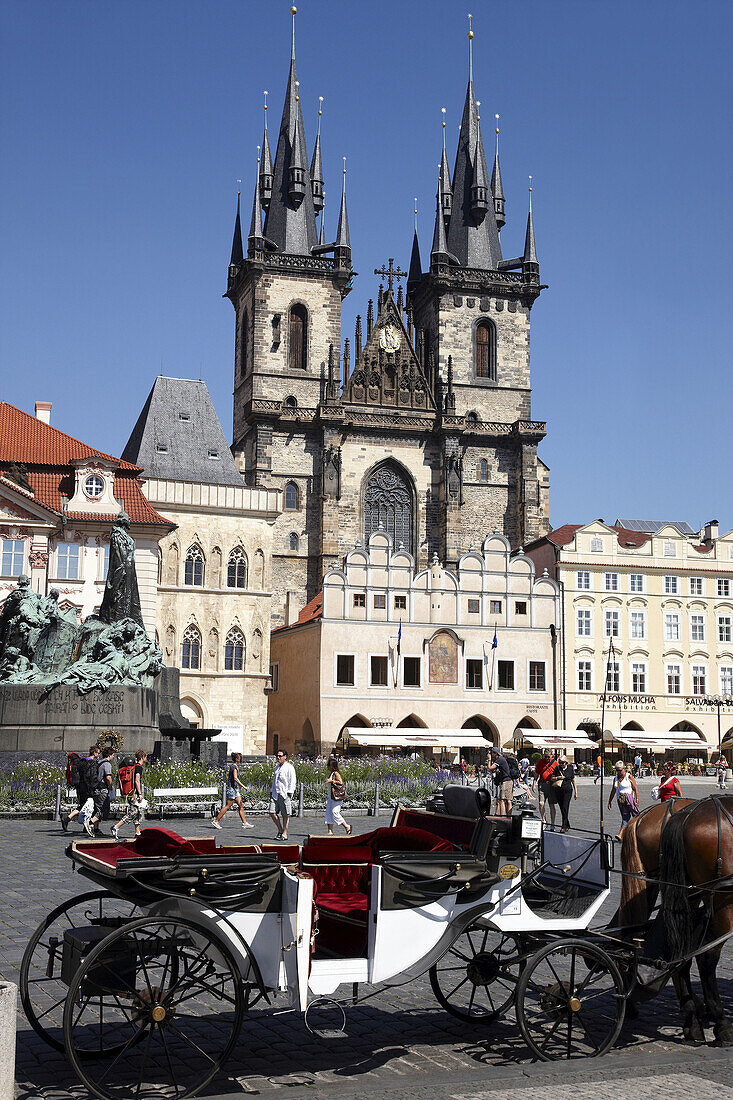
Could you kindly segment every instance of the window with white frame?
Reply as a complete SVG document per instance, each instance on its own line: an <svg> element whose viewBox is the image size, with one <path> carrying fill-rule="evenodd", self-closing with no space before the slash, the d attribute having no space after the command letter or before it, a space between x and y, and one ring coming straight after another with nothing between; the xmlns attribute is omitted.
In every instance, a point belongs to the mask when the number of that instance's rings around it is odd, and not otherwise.
<svg viewBox="0 0 733 1100"><path fill-rule="evenodd" d="M592 665L591 661L585 660L580 660L577 664L577 679L579 692L590 692L592 689Z"/></svg>
<svg viewBox="0 0 733 1100"><path fill-rule="evenodd" d="M403 687L414 687L419 688L421 685L421 658L417 657L403 656Z"/></svg>
<svg viewBox="0 0 733 1100"><path fill-rule="evenodd" d="M483 686L483 661L480 659L472 659L468 658L465 663L466 685L466 689L481 689Z"/></svg>
<svg viewBox="0 0 733 1100"><path fill-rule="evenodd" d="M643 611L632 611L630 614L630 637L633 639L644 639L646 636L646 613Z"/></svg>
<svg viewBox="0 0 733 1100"><path fill-rule="evenodd" d="M590 609L580 608L577 611L577 636L591 636L592 632L592 613Z"/></svg>
<svg viewBox="0 0 733 1100"><path fill-rule="evenodd" d="M646 664L642 662L632 662L632 680L631 691L635 694L644 694L646 691Z"/></svg>
<svg viewBox="0 0 733 1100"><path fill-rule="evenodd" d="M607 664L606 683L606 691L618 693L620 690L620 666L618 661L612 661Z"/></svg>
<svg viewBox="0 0 733 1100"><path fill-rule="evenodd" d="M719 672L720 686L720 690L723 695L733 695L733 666L720 666Z"/></svg>
<svg viewBox="0 0 733 1100"><path fill-rule="evenodd" d="M337 686L354 686L355 664L355 659L353 654L338 654L336 657L336 682Z"/></svg>
<svg viewBox="0 0 733 1100"><path fill-rule="evenodd" d="M80 545L72 543L59 543L56 552L56 578L61 579L71 579L75 580L79 579L80 573Z"/></svg>
<svg viewBox="0 0 733 1100"><path fill-rule="evenodd" d="M717 597L730 597L730 579L726 578L717 578Z"/></svg>
<svg viewBox="0 0 733 1100"><path fill-rule="evenodd" d="M467 602L469 614L480 614L480 600L477 598L469 598Z"/></svg>
<svg viewBox="0 0 733 1100"><path fill-rule="evenodd" d="M703 578L699 577L689 577L689 594L695 596L702 596L704 593Z"/></svg>
<svg viewBox="0 0 733 1100"><path fill-rule="evenodd" d="M619 577L618 573L606 572L604 575L604 587L606 591L618 591L619 585Z"/></svg>
<svg viewBox="0 0 733 1100"><path fill-rule="evenodd" d="M577 572L577 588L580 590L590 590L590 571L582 570Z"/></svg>
<svg viewBox="0 0 733 1100"><path fill-rule="evenodd" d="M733 625L731 615L718 615L717 625L718 629L718 642L731 642L733 635Z"/></svg>
<svg viewBox="0 0 733 1100"><path fill-rule="evenodd" d="M529 691L546 691L546 665L544 661L529 661Z"/></svg>
<svg viewBox="0 0 733 1100"><path fill-rule="evenodd" d="M620 614L618 610L606 610L604 617L604 635L607 637L619 637L620 631Z"/></svg>
<svg viewBox="0 0 733 1100"><path fill-rule="evenodd" d="M644 575L633 573L629 575L629 591L633 593L644 593Z"/></svg>
<svg viewBox="0 0 733 1100"><path fill-rule="evenodd" d="M678 613L665 613L664 620L664 637L666 641L680 641L680 617Z"/></svg>
<svg viewBox="0 0 733 1100"><path fill-rule="evenodd" d="M514 661L508 660L500 660L497 662L498 668L498 688L501 690L509 690L513 691L515 688L515 682Z"/></svg>
<svg viewBox="0 0 733 1100"><path fill-rule="evenodd" d="M593 553L603 553L603 539L599 537L592 537L590 541L590 551Z"/></svg>
<svg viewBox="0 0 733 1100"><path fill-rule="evenodd" d="M373 598L373 605L374 609L379 610L386 610L386 594L375 594Z"/></svg>
<svg viewBox="0 0 733 1100"><path fill-rule="evenodd" d="M394 606L395 610L401 611L399 610L405 611L407 606L407 599L406 595L394 595Z"/></svg>
<svg viewBox="0 0 733 1100"><path fill-rule="evenodd" d="M502 608L503 604L501 600L490 600L489 609L492 615L502 614Z"/></svg>
<svg viewBox="0 0 733 1100"><path fill-rule="evenodd" d="M706 667L703 665L692 665L692 691L693 695L704 695L706 692Z"/></svg>
<svg viewBox="0 0 733 1100"><path fill-rule="evenodd" d="M664 589L664 593L667 595L679 595L679 578L675 575L665 575L663 579Z"/></svg>
<svg viewBox="0 0 733 1100"><path fill-rule="evenodd" d="M672 540L668 540L663 542L663 556L669 558L677 556L676 551L676 545Z"/></svg>
<svg viewBox="0 0 733 1100"><path fill-rule="evenodd" d="M690 617L690 630L691 640L697 642L705 642L705 616L702 614L692 614Z"/></svg>
<svg viewBox="0 0 733 1100"><path fill-rule="evenodd" d="M366 593L354 593L353 598L353 606L357 608L366 608Z"/></svg>
<svg viewBox="0 0 733 1100"><path fill-rule="evenodd" d="M20 576L23 572L24 561L25 541L20 539L2 539L2 546L1 569L2 576L13 577Z"/></svg>
<svg viewBox="0 0 733 1100"><path fill-rule="evenodd" d="M386 687L388 683L388 657L381 655L372 655L370 658L370 686L375 686Z"/></svg>
<svg viewBox="0 0 733 1100"><path fill-rule="evenodd" d="M103 495L104 489L104 482L102 478L97 475L90 475L85 480L83 486L84 493L91 499L97 500Z"/></svg>
<svg viewBox="0 0 733 1100"><path fill-rule="evenodd" d="M679 695L681 692L681 666L678 664L667 664L666 670L667 694L674 695Z"/></svg>

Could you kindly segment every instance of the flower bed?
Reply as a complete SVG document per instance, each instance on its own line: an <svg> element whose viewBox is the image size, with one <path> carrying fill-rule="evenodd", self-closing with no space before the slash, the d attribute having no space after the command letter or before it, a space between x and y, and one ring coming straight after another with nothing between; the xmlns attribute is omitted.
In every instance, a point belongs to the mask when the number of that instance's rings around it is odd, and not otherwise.
<svg viewBox="0 0 733 1100"><path fill-rule="evenodd" d="M346 806L356 809L369 808L373 804L376 781L380 783L380 804L391 805L398 803L415 806L423 805L432 791L450 778L449 772L435 769L424 761L390 757L343 760L341 768L347 790ZM63 806L71 807L66 797L64 767L42 760L31 760L15 764L0 766L0 812L28 813L54 810L56 785L62 783ZM144 782L146 789L221 786L224 777L222 769L193 760L166 764L153 763L145 767ZM273 758L264 758L254 763L240 765L240 778L250 788L244 803L253 810L266 810L269 803L272 778L275 762ZM297 780L304 785L304 808L319 809L325 807L326 793L325 781L326 773L325 761L293 758ZM186 799L176 803L166 801L166 810L174 812L186 809ZM155 809L155 799L149 798L151 812Z"/></svg>

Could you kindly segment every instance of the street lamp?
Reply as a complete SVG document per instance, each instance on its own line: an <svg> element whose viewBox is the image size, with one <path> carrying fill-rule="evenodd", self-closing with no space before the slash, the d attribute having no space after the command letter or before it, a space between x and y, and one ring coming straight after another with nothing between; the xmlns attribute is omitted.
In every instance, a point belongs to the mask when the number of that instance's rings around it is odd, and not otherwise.
<svg viewBox="0 0 733 1100"><path fill-rule="evenodd" d="M723 696L717 694L713 696L705 695L701 701L707 706L713 706L717 708L717 722L718 744L718 756L722 756L721 725L721 709L722 705L729 706L733 705L733 697L729 695Z"/></svg>

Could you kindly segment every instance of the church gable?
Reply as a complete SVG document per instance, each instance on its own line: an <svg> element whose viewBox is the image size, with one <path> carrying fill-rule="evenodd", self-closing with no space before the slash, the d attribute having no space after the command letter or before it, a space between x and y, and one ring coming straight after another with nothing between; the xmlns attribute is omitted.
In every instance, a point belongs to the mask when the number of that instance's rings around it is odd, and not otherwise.
<svg viewBox="0 0 733 1100"><path fill-rule="evenodd" d="M378 315L375 323L367 322L367 337L363 350L356 346L354 368L344 387L344 403L428 411L435 411L435 401L402 318L390 284L386 293L380 289Z"/></svg>

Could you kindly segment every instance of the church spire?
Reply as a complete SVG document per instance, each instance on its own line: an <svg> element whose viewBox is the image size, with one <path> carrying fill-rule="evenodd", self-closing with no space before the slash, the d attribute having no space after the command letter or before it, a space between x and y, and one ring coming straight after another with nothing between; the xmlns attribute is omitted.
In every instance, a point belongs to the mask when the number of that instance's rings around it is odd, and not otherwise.
<svg viewBox="0 0 733 1100"><path fill-rule="evenodd" d="M264 239L262 227L260 183L260 148L258 145L257 169L248 242L248 255L264 252Z"/></svg>
<svg viewBox="0 0 733 1100"><path fill-rule="evenodd" d="M324 203L323 199L324 187L321 147L321 124L323 97L319 96L319 101L317 131L310 171L314 209L317 215L323 209Z"/></svg>
<svg viewBox="0 0 733 1100"><path fill-rule="evenodd" d="M539 283L539 265L537 257L533 222L532 201L532 176L529 175L529 205L523 257L522 262L522 271L523 279L528 282Z"/></svg>
<svg viewBox="0 0 733 1100"><path fill-rule="evenodd" d="M499 157L499 115L495 114L496 123L495 132L496 139L495 156L491 180L491 186L494 202L494 206L497 226L499 231L502 229L506 222L505 213L505 201L502 184Z"/></svg>
<svg viewBox="0 0 733 1100"><path fill-rule="evenodd" d="M290 68L273 170L272 193L264 230L266 238L279 252L295 255L311 255L313 247L317 247L317 233L299 88L294 53L296 8L290 9L293 17L293 29Z"/></svg>
<svg viewBox="0 0 733 1100"><path fill-rule="evenodd" d="M448 249L446 238L445 225L442 202L441 183L440 172L438 178L438 187L436 199L436 212L434 232L431 254L431 267L434 265L444 265L449 262Z"/></svg>
<svg viewBox="0 0 733 1100"><path fill-rule="evenodd" d="M346 202L346 157L343 157L342 191L340 211L336 239L334 249L334 258L337 267L351 267L351 253L348 218Z"/></svg>
<svg viewBox="0 0 733 1100"><path fill-rule="evenodd" d="M239 266L244 259L241 227L240 210L240 192L238 189L237 194L237 202L235 222L230 262L230 275L234 274L231 269Z"/></svg>
<svg viewBox="0 0 733 1100"><path fill-rule="evenodd" d="M447 227L451 212L453 195L451 185L451 180L446 151L446 123L445 118L446 112L446 108L442 107L442 152L440 168L440 177L442 193L442 205L445 222Z"/></svg>
<svg viewBox="0 0 733 1100"><path fill-rule="evenodd" d="M473 30L469 28L469 75L452 183L453 189L453 203L447 238L448 249L460 265L487 270L497 270L501 255L498 230L493 205L490 201L489 178L473 84L472 59Z"/></svg>
<svg viewBox="0 0 733 1100"><path fill-rule="evenodd" d="M414 216L414 231L412 247L407 282L408 297L416 285L422 278L421 261L420 256L417 223L417 216L418 212L417 203L417 197L415 197Z"/></svg>
<svg viewBox="0 0 733 1100"><path fill-rule="evenodd" d="M267 99L268 93L265 89L263 110L264 116L264 129L259 173L260 179L260 189L262 205L266 211L269 206L272 193L273 179L273 171L267 123Z"/></svg>

